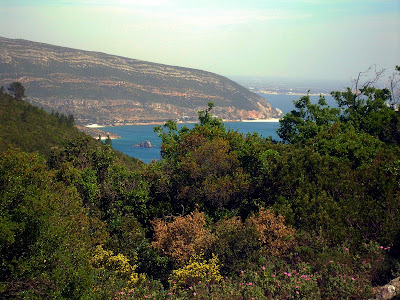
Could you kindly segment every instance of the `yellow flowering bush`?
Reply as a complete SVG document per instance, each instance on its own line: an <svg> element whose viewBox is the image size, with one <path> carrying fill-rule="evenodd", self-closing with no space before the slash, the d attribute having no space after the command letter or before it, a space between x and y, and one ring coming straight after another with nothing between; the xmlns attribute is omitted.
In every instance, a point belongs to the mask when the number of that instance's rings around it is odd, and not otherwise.
<svg viewBox="0 0 400 300"><path fill-rule="evenodd" d="M187 287L199 282L218 283L222 278L220 271L219 261L217 256L213 254L211 259L207 260L203 257L203 253L200 253L200 255L193 254L190 258L188 263L183 267L179 269L173 271L169 279L170 284L173 288L182 287Z"/></svg>
<svg viewBox="0 0 400 300"><path fill-rule="evenodd" d="M102 245L99 245L95 248L94 255L90 260L91 265L95 268L100 270L109 271L106 273L111 273L110 276L113 281L117 278L121 278L126 280L128 289L135 285L140 280L144 280L144 275L140 273L140 275L135 272L137 266L136 264L132 265L129 263L129 259L122 254L113 255L113 251L103 249ZM136 262L136 257L134 259Z"/></svg>

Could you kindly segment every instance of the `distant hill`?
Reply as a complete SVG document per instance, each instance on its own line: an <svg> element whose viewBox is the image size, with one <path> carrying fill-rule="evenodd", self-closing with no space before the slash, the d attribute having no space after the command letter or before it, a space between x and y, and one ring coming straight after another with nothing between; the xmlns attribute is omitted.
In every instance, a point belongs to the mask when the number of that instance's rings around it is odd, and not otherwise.
<svg viewBox="0 0 400 300"><path fill-rule="evenodd" d="M69 114L73 114L77 123L85 124L90 123L112 124L117 123L138 123L163 122L169 119L179 119L189 121L197 121L197 111L206 108L209 101L216 103L214 113L220 117L229 120L252 119L257 118L261 119L279 117L282 113L270 105L265 99L223 76L200 70L164 65L96 52L85 51L22 40L11 39L0 37L0 85L6 86L14 81L19 81L25 86L29 101L50 111L54 110Z"/></svg>

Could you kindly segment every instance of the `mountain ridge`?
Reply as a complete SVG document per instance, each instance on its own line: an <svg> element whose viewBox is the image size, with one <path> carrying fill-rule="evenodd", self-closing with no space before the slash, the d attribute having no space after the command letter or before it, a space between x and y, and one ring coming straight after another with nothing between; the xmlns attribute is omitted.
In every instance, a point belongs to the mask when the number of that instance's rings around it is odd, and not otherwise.
<svg viewBox="0 0 400 300"><path fill-rule="evenodd" d="M274 109L264 98L251 92L228 78L207 71L150 62L100 52L81 50L18 39L11 39L0 37L0 85L7 85L13 81L20 81L26 88L29 102L40 106L50 111L54 110L73 114L78 123L122 124L131 123L147 123L162 122L168 119L191 121L197 119L197 111L206 107L208 102L215 102L215 114L226 120L263 119L281 117L281 111Z"/></svg>

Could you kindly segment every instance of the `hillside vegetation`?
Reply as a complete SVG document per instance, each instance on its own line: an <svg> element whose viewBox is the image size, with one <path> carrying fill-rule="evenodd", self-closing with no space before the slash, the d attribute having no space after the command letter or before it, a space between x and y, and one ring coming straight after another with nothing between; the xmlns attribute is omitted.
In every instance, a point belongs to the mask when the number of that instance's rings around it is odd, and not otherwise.
<svg viewBox="0 0 400 300"><path fill-rule="evenodd" d="M244 135L226 128L221 120L212 116L213 103L198 113L199 122L192 130L185 127L179 130L172 120L154 129L162 139L162 159L148 164L126 165L109 146L78 134L69 141L60 143L49 155L32 146L3 135L1 139L0 173L0 295L5 298L46 299L197 299L365 299L373 295L375 288L400 274L400 113L385 104L393 98L389 91L368 86L355 93L350 90L333 93L340 108L329 108L321 97L319 104L311 104L308 95L295 102L296 109L283 118L278 133L284 142L280 143L251 134ZM15 127L23 126L21 107L40 115L41 129L56 123L61 133L69 127L59 123L59 119L3 93L0 97L9 107L1 112L9 111ZM27 120L34 120L28 113Z"/></svg>
<svg viewBox="0 0 400 300"><path fill-rule="evenodd" d="M11 147L16 147L28 152L37 152L49 159L54 151L65 148L73 141L80 140L85 141L86 147L92 149L100 147L99 142L76 129L74 125L75 121L73 115L67 115L57 112L53 112L49 114L43 110L28 103L21 98L9 95L5 91L4 86L0 92L0 151L3 152ZM113 151L118 158L118 160L122 160L129 165L135 164L139 161L133 158L129 158L125 155L117 151Z"/></svg>
<svg viewBox="0 0 400 300"><path fill-rule="evenodd" d="M0 96L0 135L3 141L2 151L6 145L12 144L21 148L28 152L41 152L44 156L49 156L52 147L61 146L65 146L68 140L77 138L83 135L74 128L74 121L72 116L67 116L58 113L51 115L40 109L29 104L25 101L21 99L16 99L10 96L4 94Z"/></svg>

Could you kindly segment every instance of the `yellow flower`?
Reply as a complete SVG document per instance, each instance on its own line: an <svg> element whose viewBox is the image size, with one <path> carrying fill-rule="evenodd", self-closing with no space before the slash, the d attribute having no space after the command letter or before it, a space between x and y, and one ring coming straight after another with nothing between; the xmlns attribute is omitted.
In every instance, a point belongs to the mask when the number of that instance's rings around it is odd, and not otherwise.
<svg viewBox="0 0 400 300"><path fill-rule="evenodd" d="M211 282L218 282L223 278L220 274L218 257L213 254L211 259L207 260L203 258L203 253L200 253L200 255L195 254L191 256L188 263L183 267L179 269L173 271L169 279L170 283L172 283L173 288L178 287L189 286L194 284L200 281Z"/></svg>

